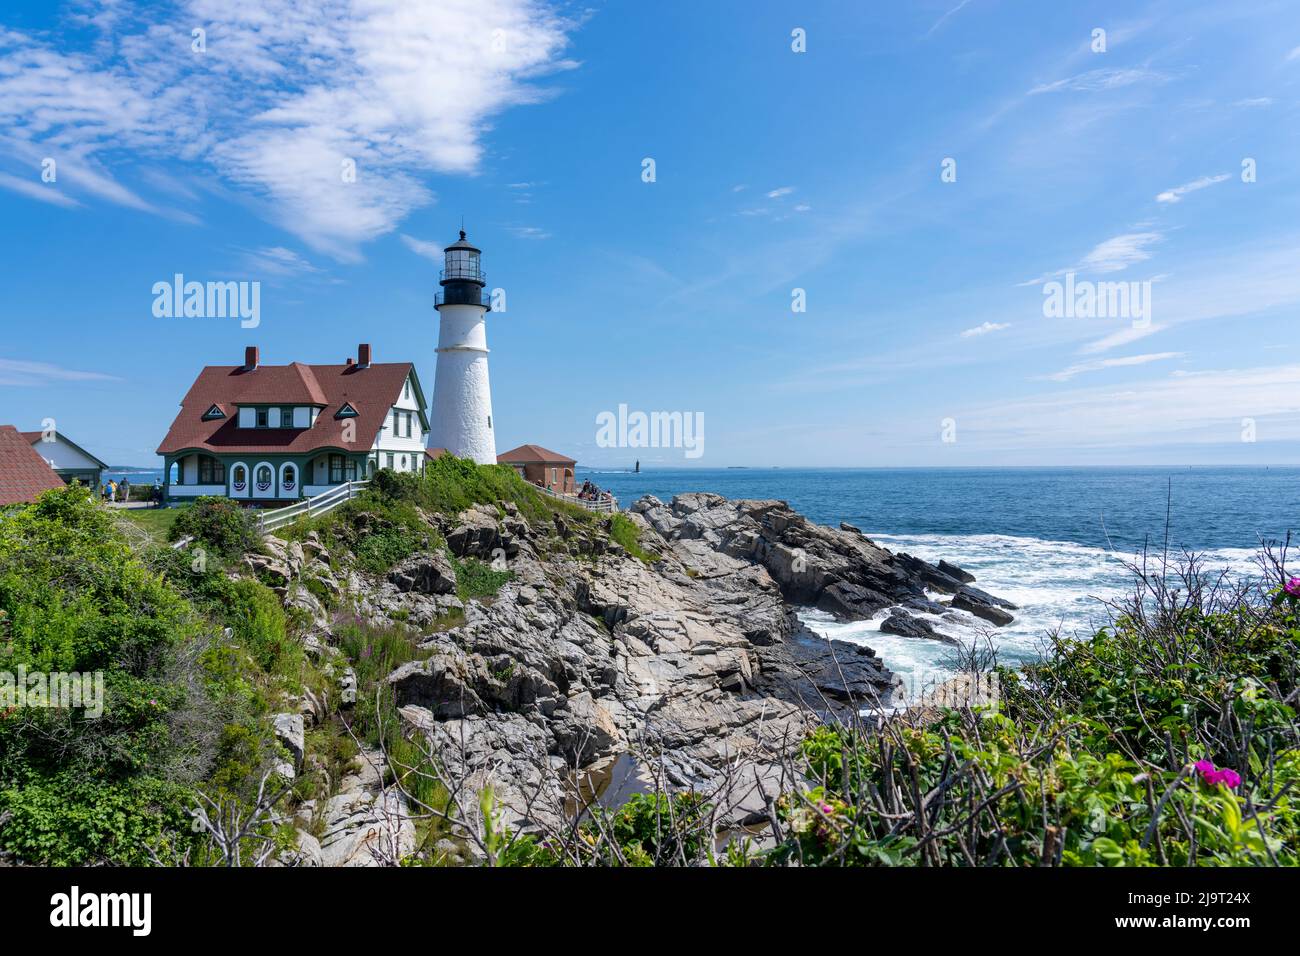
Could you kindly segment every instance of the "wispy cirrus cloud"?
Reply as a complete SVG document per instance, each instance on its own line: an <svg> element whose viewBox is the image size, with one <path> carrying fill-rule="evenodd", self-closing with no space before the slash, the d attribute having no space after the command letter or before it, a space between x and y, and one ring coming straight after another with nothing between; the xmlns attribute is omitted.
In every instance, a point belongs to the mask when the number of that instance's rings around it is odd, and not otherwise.
<svg viewBox="0 0 1300 956"><path fill-rule="evenodd" d="M542 240L551 238L551 234L543 228L533 226L519 225L507 226L508 231L513 235L521 239L527 239Z"/></svg>
<svg viewBox="0 0 1300 956"><path fill-rule="evenodd" d="M318 268L300 254L282 246L275 246L246 251L243 257L244 265L255 273L284 277L321 272Z"/></svg>
<svg viewBox="0 0 1300 956"><path fill-rule="evenodd" d="M0 152L19 159L0 171L21 179L43 155L59 160L60 183L69 187L118 204L159 212L121 181L132 169L122 151L147 160L182 160L207 164L227 183L259 200L267 217L314 249L347 262L359 258L359 245L390 231L410 212L435 200L423 180L429 173L473 173L482 161L482 134L490 117L512 106L540 101L548 94L533 82L548 73L576 65L562 56L574 25L535 0L443 0L435 4L387 0L339 0L309 6L294 0L180 0L169 8L128 8L103 0L83 3L82 21L103 30L89 49L71 50L46 36L0 29ZM199 24L206 32L203 50L194 50L191 32Z"/></svg>
<svg viewBox="0 0 1300 956"><path fill-rule="evenodd" d="M960 0L957 4L949 9L937 19L924 36L928 37L940 29L947 21L958 13L969 4L972 0Z"/></svg>
<svg viewBox="0 0 1300 956"><path fill-rule="evenodd" d="M1152 253L1149 247L1162 240L1163 236L1160 232L1147 231L1121 234L1097 244L1080 262L1079 270L1100 273L1109 273L1123 270L1134 264L1151 258Z"/></svg>
<svg viewBox="0 0 1300 956"><path fill-rule="evenodd" d="M1030 96L1059 92L1100 92L1145 83L1156 83L1163 82L1169 78L1162 73L1140 68L1118 69L1107 69L1103 68L1089 71L1033 87L1028 92Z"/></svg>
<svg viewBox="0 0 1300 956"><path fill-rule="evenodd" d="M442 264L444 260L444 244L434 241L424 240L416 238L407 234L401 234L401 240L412 252L437 264Z"/></svg>
<svg viewBox="0 0 1300 956"><path fill-rule="evenodd" d="M1185 184L1162 192L1155 197L1157 202L1169 204L1180 202L1185 195L1228 180L1231 176L1227 173L1211 176L1204 176Z"/></svg>
<svg viewBox="0 0 1300 956"><path fill-rule="evenodd" d="M1005 447L1044 447L1067 444L1074 448L1097 447L1114 448L1132 444L1150 447L1177 442L1239 442L1242 418L1270 421L1269 440L1294 440L1300 436L1300 365L1294 365L1210 370L1192 372L1174 371L1162 377L1120 386L1094 385L1050 392L976 407L965 416L966 436L972 441L982 434L996 437L996 443Z"/></svg>
<svg viewBox="0 0 1300 956"><path fill-rule="evenodd" d="M1162 352L1095 360L1073 365L1054 373L1041 377L1047 380L1061 382L1067 381L1081 374L1112 368L1136 366L1183 357L1183 352Z"/></svg>
<svg viewBox="0 0 1300 956"><path fill-rule="evenodd" d="M100 381L120 381L117 377L103 373L70 369L48 363L0 358L0 385L19 386L37 386L71 382Z"/></svg>

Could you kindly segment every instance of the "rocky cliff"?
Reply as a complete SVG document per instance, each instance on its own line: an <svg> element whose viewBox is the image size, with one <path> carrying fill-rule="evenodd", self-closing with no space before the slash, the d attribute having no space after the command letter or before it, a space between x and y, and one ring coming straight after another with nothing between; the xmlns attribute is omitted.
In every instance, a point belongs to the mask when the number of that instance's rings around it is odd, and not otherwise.
<svg viewBox="0 0 1300 956"><path fill-rule="evenodd" d="M815 606L845 621L886 615L882 628L920 640L953 640L935 621L1006 623L1013 606L972 586L973 577L956 567L889 552L847 524L835 529L814 524L780 501L735 501L706 493L676 496L670 504L645 496L626 515L639 531L640 558L613 541L605 529L556 514L529 522L513 504L475 506L456 516L424 515L447 547L411 556L382 576L342 571L316 539L285 545L271 538L264 555L249 557L250 567L278 584L285 602L314 617L317 632L307 639L321 655L333 655L332 616L301 581L326 580L362 618L378 623L399 620L410 624L421 653L385 678L408 732L418 735L464 791L456 796L468 806L490 784L512 828L559 821L566 812L566 780L632 750L645 765L635 771L671 788L727 789L721 798L728 821L737 824L763 817L766 797L787 785L771 756L791 746L812 723L831 713L843 717L895 703L899 681L869 647L823 639L801 625L796 609ZM478 559L509 570L511 579L489 600L460 600L452 560ZM356 785L338 800L340 818L357 812ZM325 827L346 847L356 842L330 818ZM437 625L464 610L451 628Z"/></svg>

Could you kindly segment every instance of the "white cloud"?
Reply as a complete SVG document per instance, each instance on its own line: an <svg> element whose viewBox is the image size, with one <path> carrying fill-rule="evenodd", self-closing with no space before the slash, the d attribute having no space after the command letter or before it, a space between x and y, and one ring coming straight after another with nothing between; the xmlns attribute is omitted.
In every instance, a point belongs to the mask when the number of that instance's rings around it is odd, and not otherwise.
<svg viewBox="0 0 1300 956"><path fill-rule="evenodd" d="M1163 327L1151 323L1142 326L1130 325L1084 345L1079 351L1083 354L1094 354L1132 343L1162 330Z"/></svg>
<svg viewBox="0 0 1300 956"><path fill-rule="evenodd" d="M444 245L438 242L418 239L406 234L401 234L401 240L412 252L440 265L444 262Z"/></svg>
<svg viewBox="0 0 1300 956"><path fill-rule="evenodd" d="M1241 108L1260 108L1270 106L1273 102L1272 98L1268 97L1255 97L1251 98L1244 98L1236 101L1231 105Z"/></svg>
<svg viewBox="0 0 1300 956"><path fill-rule="evenodd" d="M245 265L255 273L268 274L276 276L288 276L321 271L297 252L281 246L273 246L245 252L244 257Z"/></svg>
<svg viewBox="0 0 1300 956"><path fill-rule="evenodd" d="M0 359L0 385L32 386L71 381L119 381L113 376L100 373L68 369L48 363L6 359Z"/></svg>
<svg viewBox="0 0 1300 956"><path fill-rule="evenodd" d="M930 28L925 35L928 37L934 33L949 19L969 4L972 0L960 0L957 4L942 15Z"/></svg>
<svg viewBox="0 0 1300 956"><path fill-rule="evenodd" d="M1081 374L1110 368L1135 366L1182 357L1185 353L1177 352L1163 352L1096 360L1077 364L1054 373L1044 376L1047 380L1060 382L1067 381Z"/></svg>
<svg viewBox="0 0 1300 956"><path fill-rule="evenodd" d="M795 191L795 187L791 186L784 186L772 190L766 193L767 198L772 199L779 199L791 194Z"/></svg>
<svg viewBox="0 0 1300 956"><path fill-rule="evenodd" d="M1158 202L1170 204L1180 202L1183 196L1229 179L1229 174L1220 174L1215 176L1204 176L1183 185L1162 192L1155 197Z"/></svg>
<svg viewBox="0 0 1300 956"><path fill-rule="evenodd" d="M77 207L82 205L52 183L45 183L35 178L25 179L0 172L0 188L8 189L33 199L67 208Z"/></svg>
<svg viewBox="0 0 1300 956"><path fill-rule="evenodd" d="M1100 273L1120 271L1135 263L1149 259L1152 253L1146 248L1164 238L1157 232L1124 233L1104 241L1093 248L1084 258L1080 264L1080 269Z"/></svg>
<svg viewBox="0 0 1300 956"><path fill-rule="evenodd" d="M539 227L514 225L507 228L511 233L518 238L543 240L551 237L550 233Z"/></svg>
<svg viewBox="0 0 1300 956"><path fill-rule="evenodd" d="M981 325L971 328L965 330L960 333L961 337L966 338L981 336L993 332L1003 330L1010 327L1011 323L996 323L989 321L985 321Z"/></svg>
<svg viewBox="0 0 1300 956"><path fill-rule="evenodd" d="M1028 91L1029 95L1066 91L1089 92L1097 92L1120 88L1144 82L1161 82L1167 78L1162 74L1143 69L1098 69L1034 87Z"/></svg>
<svg viewBox="0 0 1300 956"><path fill-rule="evenodd" d="M562 54L572 25L533 0L442 0L432 4L399 0L337 0L313 5L291 0L181 0L171 17L101 8L113 31L89 52L63 53L43 38L0 30L0 154L50 155L71 162L69 181L94 195L129 206L151 207L98 165L122 149L149 160L200 162L266 203L269 217L314 249L345 260L357 259L360 244L391 231L409 212L434 200L422 179L430 173L472 173L481 164L483 131L494 113L544 97L532 81L550 71L574 66ZM190 31L198 23L206 29L206 53L191 52ZM356 162L356 182L345 182L343 162Z"/></svg>
<svg viewBox="0 0 1300 956"><path fill-rule="evenodd" d="M1285 59L1289 62L1295 60L1300 59L1300 45L1290 50Z"/></svg>
<svg viewBox="0 0 1300 956"><path fill-rule="evenodd" d="M1294 440L1300 436L1300 365L1172 373L1167 376L1120 386L1100 385L1046 393L1012 401L973 408L964 418L968 439L983 433L1000 435L1004 444L1020 447L1116 448L1131 444L1148 447L1189 442L1239 443L1242 417L1271 422L1269 440Z"/></svg>

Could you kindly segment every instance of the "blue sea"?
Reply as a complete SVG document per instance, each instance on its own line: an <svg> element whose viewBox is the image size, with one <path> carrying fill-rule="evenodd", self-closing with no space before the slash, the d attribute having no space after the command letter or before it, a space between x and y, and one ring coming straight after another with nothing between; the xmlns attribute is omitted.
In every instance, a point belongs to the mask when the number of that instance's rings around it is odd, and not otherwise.
<svg viewBox="0 0 1300 956"><path fill-rule="evenodd" d="M781 498L816 522L835 526L847 520L883 546L933 561L943 557L976 574L978 586L1021 605L1014 623L994 632L1001 660L1010 664L1037 656L1045 633L1088 634L1109 620L1105 602L1129 591L1133 577L1125 566L1146 545L1157 558L1167 545L1171 555L1188 549L1203 554L1208 566L1247 576L1258 574L1254 559L1262 539L1282 540L1292 530L1300 532L1300 468L1142 468L835 469L717 469L643 470L640 474L579 468L578 474L613 492L625 508L646 492L668 502L675 493L710 490L732 498ZM877 620L844 624L812 609L802 615L811 628L825 635L868 644L914 687L932 681L944 673L952 650L937 642L882 634ZM933 619L938 627L969 637L947 619Z"/></svg>

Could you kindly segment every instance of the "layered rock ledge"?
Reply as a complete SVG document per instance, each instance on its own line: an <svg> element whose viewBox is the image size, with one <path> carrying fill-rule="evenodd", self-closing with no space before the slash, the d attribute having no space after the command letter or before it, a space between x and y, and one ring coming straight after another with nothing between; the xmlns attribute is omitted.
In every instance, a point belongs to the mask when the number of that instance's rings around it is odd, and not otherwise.
<svg viewBox="0 0 1300 956"><path fill-rule="evenodd" d="M890 706L899 692L899 681L869 646L822 638L802 625L797 610L815 606L843 621L887 616L882 629L919 640L953 640L935 628L936 615L1004 624L1015 607L972 586L973 576L946 561L936 565L882 548L852 526L826 527L811 522L780 500L730 500L712 493L677 495L669 504L644 496L627 512L652 560L636 558L606 536L587 533L559 517L532 525L512 506L477 506L438 527L452 556L502 561L513 577L491 600L457 600L454 569L441 554L416 555L382 578L349 574L338 585L364 614L378 620L397 618L422 627L463 606L463 624L427 633L419 642L422 658L403 665L386 677L409 732L421 735L443 765L462 782L464 804L475 804L473 792L490 784L512 828L559 821L566 808L565 776L631 751L653 755L654 773L666 786L725 792L726 816L737 824L763 818L766 797L788 785L772 755L794 746L811 724L830 715L851 719L865 708ZM271 561L289 566L314 560L308 553L273 556ZM288 574L284 591L287 601L308 602Z"/></svg>

